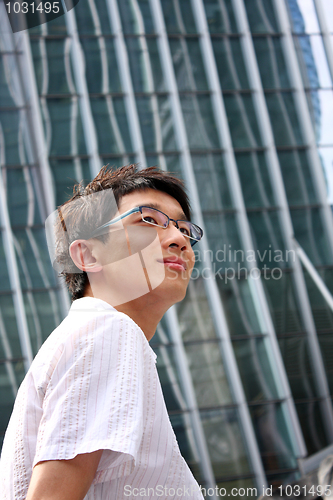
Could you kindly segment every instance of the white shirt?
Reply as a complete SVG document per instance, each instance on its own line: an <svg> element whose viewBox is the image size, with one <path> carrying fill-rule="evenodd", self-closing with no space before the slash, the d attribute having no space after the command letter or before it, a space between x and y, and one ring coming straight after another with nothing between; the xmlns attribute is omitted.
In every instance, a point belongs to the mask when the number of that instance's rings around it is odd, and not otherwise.
<svg viewBox="0 0 333 500"><path fill-rule="evenodd" d="M156 357L141 329L126 315L117 311L104 301L87 297L75 301L67 317L45 342L33 362L19 390L3 444L0 466L0 488L2 500L25 500L33 468L39 461L71 459L77 455L104 449L94 480L84 500L113 500L142 497L153 499L203 499L197 483L181 455L167 412L155 364Z"/></svg>

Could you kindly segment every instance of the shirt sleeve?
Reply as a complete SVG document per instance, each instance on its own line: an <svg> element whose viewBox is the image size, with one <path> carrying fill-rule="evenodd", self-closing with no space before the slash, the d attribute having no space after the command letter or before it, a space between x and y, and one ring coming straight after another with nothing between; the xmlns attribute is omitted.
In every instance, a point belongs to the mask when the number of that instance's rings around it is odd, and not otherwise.
<svg viewBox="0 0 333 500"><path fill-rule="evenodd" d="M149 346L142 332L132 320L123 314L111 314L95 315L68 335L62 351L47 385L43 402L43 413L38 432L36 451L34 465L41 461L70 459L79 454L88 453L101 449L104 451L93 483L105 480L106 470L108 480L128 475L133 469L142 437L143 423L143 371Z"/></svg>

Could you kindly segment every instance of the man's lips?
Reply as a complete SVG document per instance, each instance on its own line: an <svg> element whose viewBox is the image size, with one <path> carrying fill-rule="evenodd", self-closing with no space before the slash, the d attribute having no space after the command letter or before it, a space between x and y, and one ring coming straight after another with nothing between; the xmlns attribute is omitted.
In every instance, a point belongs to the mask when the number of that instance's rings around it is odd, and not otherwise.
<svg viewBox="0 0 333 500"><path fill-rule="evenodd" d="M164 263L164 265L167 265L176 269L186 270L187 266L186 267L186 263L183 259L177 258L166 258L162 260L164 261L159 260L160 263Z"/></svg>

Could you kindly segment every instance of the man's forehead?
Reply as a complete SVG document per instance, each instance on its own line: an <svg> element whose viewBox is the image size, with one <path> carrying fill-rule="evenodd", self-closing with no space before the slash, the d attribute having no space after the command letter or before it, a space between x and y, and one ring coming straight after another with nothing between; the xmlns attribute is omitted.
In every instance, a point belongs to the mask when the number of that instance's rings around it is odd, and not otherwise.
<svg viewBox="0 0 333 500"><path fill-rule="evenodd" d="M146 190L138 190L125 195L120 200L118 208L120 214L135 207L141 206L145 206L159 210L165 213L172 218L183 220L188 220L178 201L170 195L161 191L150 189Z"/></svg>

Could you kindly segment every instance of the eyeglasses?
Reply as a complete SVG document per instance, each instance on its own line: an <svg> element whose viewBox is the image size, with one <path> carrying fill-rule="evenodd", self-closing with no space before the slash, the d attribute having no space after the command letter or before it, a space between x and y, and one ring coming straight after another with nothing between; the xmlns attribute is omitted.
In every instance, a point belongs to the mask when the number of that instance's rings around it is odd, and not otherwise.
<svg viewBox="0 0 333 500"><path fill-rule="evenodd" d="M132 209L106 223L95 230L91 237L95 237L104 233L104 229L118 222L122 219L134 213L139 212L141 213L142 222L166 229L169 225L170 221L174 222L177 228L186 238L189 238L192 247L203 237L203 230L198 226L186 220L174 220L159 210L146 206L140 206Z"/></svg>

